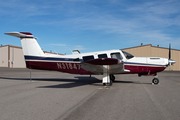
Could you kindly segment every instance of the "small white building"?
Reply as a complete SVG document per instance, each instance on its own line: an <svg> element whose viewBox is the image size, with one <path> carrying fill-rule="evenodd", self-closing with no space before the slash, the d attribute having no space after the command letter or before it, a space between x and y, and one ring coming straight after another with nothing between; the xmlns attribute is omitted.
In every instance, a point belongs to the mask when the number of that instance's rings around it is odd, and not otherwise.
<svg viewBox="0 0 180 120"><path fill-rule="evenodd" d="M23 52L22 47L15 46L11 45L7 45L3 46L1 44L0 49L0 67L16 68L26 68L26 64L25 64Z"/></svg>

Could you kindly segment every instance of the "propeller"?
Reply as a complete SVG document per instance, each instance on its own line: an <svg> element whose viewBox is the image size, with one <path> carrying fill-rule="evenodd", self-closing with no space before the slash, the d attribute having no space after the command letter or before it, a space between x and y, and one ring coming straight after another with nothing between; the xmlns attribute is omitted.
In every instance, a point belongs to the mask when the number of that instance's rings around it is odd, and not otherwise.
<svg viewBox="0 0 180 120"><path fill-rule="evenodd" d="M169 42L169 61L171 58L171 44Z"/></svg>
<svg viewBox="0 0 180 120"><path fill-rule="evenodd" d="M169 42L169 54L168 65L168 67L169 65L171 70L171 65L172 65L177 62L171 59L171 44Z"/></svg>

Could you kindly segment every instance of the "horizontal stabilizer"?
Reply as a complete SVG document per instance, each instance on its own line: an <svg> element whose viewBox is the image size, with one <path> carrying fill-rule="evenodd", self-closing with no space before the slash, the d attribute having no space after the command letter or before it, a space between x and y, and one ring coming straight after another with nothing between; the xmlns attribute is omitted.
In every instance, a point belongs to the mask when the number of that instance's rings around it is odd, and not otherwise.
<svg viewBox="0 0 180 120"><path fill-rule="evenodd" d="M9 32L11 33L6 33L4 34L8 35L20 38L33 38L38 39L34 37L33 34L32 34L28 32Z"/></svg>

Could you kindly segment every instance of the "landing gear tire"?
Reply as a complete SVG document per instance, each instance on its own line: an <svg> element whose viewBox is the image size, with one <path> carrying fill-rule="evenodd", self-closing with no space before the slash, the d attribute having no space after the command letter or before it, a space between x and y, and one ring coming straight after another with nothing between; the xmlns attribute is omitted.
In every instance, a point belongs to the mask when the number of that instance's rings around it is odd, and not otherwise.
<svg viewBox="0 0 180 120"><path fill-rule="evenodd" d="M110 74L110 80L114 82L115 80L115 76L112 74Z"/></svg>
<svg viewBox="0 0 180 120"><path fill-rule="evenodd" d="M112 80L110 80L110 83L103 83L104 86L112 86Z"/></svg>
<svg viewBox="0 0 180 120"><path fill-rule="evenodd" d="M156 84L155 85L159 84L159 79L158 78L154 78L152 81L152 83Z"/></svg>

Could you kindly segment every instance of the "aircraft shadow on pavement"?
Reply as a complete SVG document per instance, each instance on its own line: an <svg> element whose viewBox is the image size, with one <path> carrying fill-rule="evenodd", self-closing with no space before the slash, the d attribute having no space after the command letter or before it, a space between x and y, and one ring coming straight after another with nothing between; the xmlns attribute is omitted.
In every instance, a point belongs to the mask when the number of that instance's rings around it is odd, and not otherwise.
<svg viewBox="0 0 180 120"><path fill-rule="evenodd" d="M65 83L55 85L43 86L37 88L71 88L80 86L89 85L97 86L101 86L101 84L98 84L102 82L98 79L94 77L88 78L90 77L75 77L75 79L59 79L56 81L67 82ZM46 80L41 80L44 81ZM51 81L50 79L49 81Z"/></svg>
<svg viewBox="0 0 180 120"><path fill-rule="evenodd" d="M73 79L74 78L70 79L62 78L64 79L56 78L32 78L32 81L47 81L58 82L62 82L61 84L53 85L45 86L41 86L37 88L71 88L80 86L89 85L98 86L102 86L102 82L101 80L94 77L89 78L89 77L76 76L77 77L73 77L75 78ZM150 83L142 83L138 81L126 81L119 80L112 82L115 84L117 83L124 84L128 83L127 84L133 83L131 84L152 84ZM30 79L28 78L14 78L0 77L0 79L15 80L23 80L30 81Z"/></svg>
<svg viewBox="0 0 180 120"><path fill-rule="evenodd" d="M102 86L102 85L98 83L102 83L100 82L102 81L94 77L88 78L90 77L81 77L77 76L75 77L73 78L75 79L71 78L73 79L69 79L63 78L64 79L58 78L32 78L31 81L45 81L50 82L50 81L55 82L62 82L61 84L53 85L45 86L41 86L37 88L69 88L81 86L87 85ZM17 80L30 81L30 78L14 78L0 77L0 79L15 80Z"/></svg>
<svg viewBox="0 0 180 120"><path fill-rule="evenodd" d="M112 83L120 83L127 84L125 83L129 84L127 83L138 84L143 84L152 85L152 83L143 83L139 81L128 81L118 80L120 81L115 81Z"/></svg>
<svg viewBox="0 0 180 120"><path fill-rule="evenodd" d="M115 81L112 83L134 83L136 82L130 81Z"/></svg>
<svg viewBox="0 0 180 120"><path fill-rule="evenodd" d="M0 77L0 79L1 79L14 80L30 80L30 78L16 78L4 77Z"/></svg>

